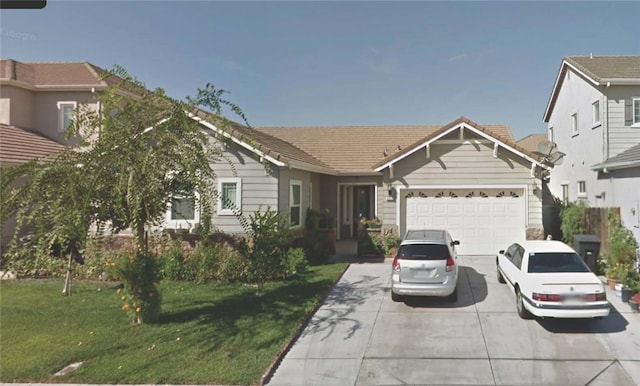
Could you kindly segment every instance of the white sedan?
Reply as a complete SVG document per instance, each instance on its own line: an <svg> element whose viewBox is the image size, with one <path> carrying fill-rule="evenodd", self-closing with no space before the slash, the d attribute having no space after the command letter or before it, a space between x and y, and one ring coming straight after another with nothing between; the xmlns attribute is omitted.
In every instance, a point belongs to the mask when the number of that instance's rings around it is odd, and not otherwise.
<svg viewBox="0 0 640 386"><path fill-rule="evenodd" d="M507 284L515 295L517 311L521 318L528 319L533 317L574 318L590 318L607 316L611 310L606 297L606 292L603 284L589 269L574 249L559 241L547 240L515 242L505 251L501 251L496 259L498 282Z"/></svg>

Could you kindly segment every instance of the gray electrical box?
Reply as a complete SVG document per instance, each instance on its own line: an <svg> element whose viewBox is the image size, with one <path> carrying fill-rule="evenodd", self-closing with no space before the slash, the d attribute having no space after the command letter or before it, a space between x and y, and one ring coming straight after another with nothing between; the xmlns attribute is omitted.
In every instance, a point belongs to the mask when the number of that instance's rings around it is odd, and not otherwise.
<svg viewBox="0 0 640 386"><path fill-rule="evenodd" d="M596 273L596 262L599 255L601 242L597 236L593 235L587 235L579 234L574 236L574 248L582 258L592 272Z"/></svg>

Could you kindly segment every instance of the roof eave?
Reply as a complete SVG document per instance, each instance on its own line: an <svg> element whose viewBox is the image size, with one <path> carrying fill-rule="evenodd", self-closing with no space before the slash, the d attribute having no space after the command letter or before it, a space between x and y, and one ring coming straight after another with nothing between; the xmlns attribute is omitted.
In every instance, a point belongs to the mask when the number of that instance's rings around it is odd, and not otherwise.
<svg viewBox="0 0 640 386"><path fill-rule="evenodd" d="M595 171L602 172L606 172L606 170L614 170L625 169L629 168L640 167L640 160L632 160L634 161L611 162L603 162L592 166L591 169Z"/></svg>
<svg viewBox="0 0 640 386"><path fill-rule="evenodd" d="M602 78L601 80L601 84L620 85L640 85L640 78Z"/></svg>

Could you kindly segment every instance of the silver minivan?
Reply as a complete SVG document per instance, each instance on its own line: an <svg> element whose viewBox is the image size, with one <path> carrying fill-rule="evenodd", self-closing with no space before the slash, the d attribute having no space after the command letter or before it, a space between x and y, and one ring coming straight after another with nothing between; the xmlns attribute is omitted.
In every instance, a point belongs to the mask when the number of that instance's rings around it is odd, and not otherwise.
<svg viewBox="0 0 640 386"><path fill-rule="evenodd" d="M393 261L391 276L391 296L393 301L402 301L402 295L421 296L436 296L447 297L450 302L457 302L457 292L458 270L456 246L460 242L453 239L447 230L423 229L421 230L411 230L407 231Z"/></svg>

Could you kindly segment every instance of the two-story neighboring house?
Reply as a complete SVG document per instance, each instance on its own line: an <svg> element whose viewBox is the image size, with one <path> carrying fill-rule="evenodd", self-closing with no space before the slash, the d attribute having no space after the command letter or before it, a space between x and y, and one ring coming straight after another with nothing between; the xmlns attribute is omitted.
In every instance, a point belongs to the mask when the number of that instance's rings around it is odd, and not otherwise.
<svg viewBox="0 0 640 386"><path fill-rule="evenodd" d="M560 151L566 153L562 164L554 166L549 187L555 196L567 202L585 199L591 207L619 207L624 225L633 231L636 239L640 239L640 56L572 56L563 58L543 119L548 125L548 139L556 143Z"/></svg>

